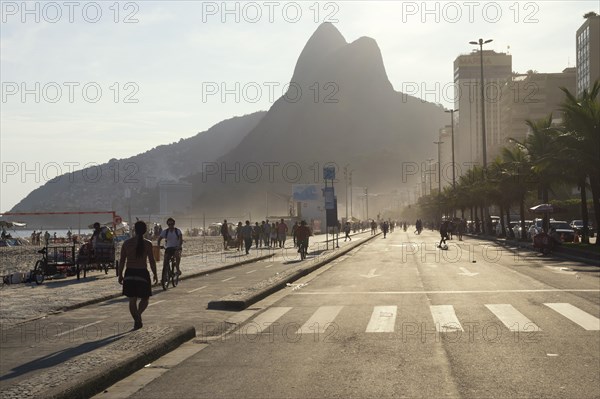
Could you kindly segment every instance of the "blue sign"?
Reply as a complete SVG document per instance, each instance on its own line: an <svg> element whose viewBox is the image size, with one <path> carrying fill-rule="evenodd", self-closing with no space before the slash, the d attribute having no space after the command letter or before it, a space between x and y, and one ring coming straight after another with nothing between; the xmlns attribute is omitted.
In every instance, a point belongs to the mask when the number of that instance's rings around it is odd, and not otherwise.
<svg viewBox="0 0 600 399"><path fill-rule="evenodd" d="M335 167L324 167L323 170L323 179L326 180L335 180Z"/></svg>

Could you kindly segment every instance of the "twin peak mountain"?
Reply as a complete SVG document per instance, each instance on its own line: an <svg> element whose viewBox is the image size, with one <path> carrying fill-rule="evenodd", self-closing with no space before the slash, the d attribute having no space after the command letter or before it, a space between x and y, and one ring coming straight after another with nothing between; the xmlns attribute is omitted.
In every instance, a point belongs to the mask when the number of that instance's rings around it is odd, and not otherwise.
<svg viewBox="0 0 600 399"><path fill-rule="evenodd" d="M137 185L134 189L140 200L131 204L133 213L158 212L158 195L146 187L147 178L176 180L192 183L194 209L189 211L222 214L250 211L264 213L265 191L291 195L291 184L322 183L320 169L329 162L337 165L338 179L343 179L342 168L346 165L353 170L353 186L368 187L370 192L399 190L403 186L402 162L421 162L435 152L432 142L437 138L437 133L449 120L442 107L395 91L387 76L380 50L375 40L364 36L349 44L333 24L323 22L312 35L299 56L287 92L273 104L269 110L226 120L195 136L173 144L160 146L127 159L118 160L119 164L135 162L137 166ZM67 178L58 178L33 191L15 207L12 211L84 209L82 204L109 203L117 212L125 203L122 196L125 184L110 179L111 160L100 167L108 172L101 182L87 183L81 171Z"/></svg>

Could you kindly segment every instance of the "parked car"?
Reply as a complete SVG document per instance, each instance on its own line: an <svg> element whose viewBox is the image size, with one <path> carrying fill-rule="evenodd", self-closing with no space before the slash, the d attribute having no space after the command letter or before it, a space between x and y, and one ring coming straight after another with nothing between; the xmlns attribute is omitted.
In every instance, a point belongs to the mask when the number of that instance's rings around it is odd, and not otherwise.
<svg viewBox="0 0 600 399"><path fill-rule="evenodd" d="M574 236L575 232L569 225L566 221L557 221L551 220L549 223L550 230L554 229L559 236L562 242L574 242Z"/></svg>
<svg viewBox="0 0 600 399"><path fill-rule="evenodd" d="M583 225L583 221L581 220L573 220L569 225L570 227L580 235L582 234ZM590 221L588 221L588 229L590 237L594 237L595 233L595 229Z"/></svg>

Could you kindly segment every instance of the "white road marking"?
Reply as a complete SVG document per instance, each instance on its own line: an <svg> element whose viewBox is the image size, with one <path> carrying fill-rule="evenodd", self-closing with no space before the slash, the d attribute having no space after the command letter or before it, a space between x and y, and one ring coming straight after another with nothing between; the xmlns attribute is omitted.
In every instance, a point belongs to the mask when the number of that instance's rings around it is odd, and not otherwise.
<svg viewBox="0 0 600 399"><path fill-rule="evenodd" d="M480 274L478 273L470 272L469 270L463 267L460 267L462 273L458 273L461 275L465 275L470 277Z"/></svg>
<svg viewBox="0 0 600 399"><path fill-rule="evenodd" d="M591 331L600 331L600 319L568 303L544 303L544 304L582 327L586 330Z"/></svg>
<svg viewBox="0 0 600 399"><path fill-rule="evenodd" d="M541 329L530 320L517 310L511 304L486 304L485 306L511 331L526 332L541 331Z"/></svg>
<svg viewBox="0 0 600 399"><path fill-rule="evenodd" d="M65 331L55 335L57 337L58 337L80 330L99 323L103 321L101 320L98 321L86 324L76 328Z"/></svg>
<svg viewBox="0 0 600 399"><path fill-rule="evenodd" d="M246 274L250 274L255 272L258 270L253 270L246 272Z"/></svg>
<svg viewBox="0 0 600 399"><path fill-rule="evenodd" d="M293 308L290 307L273 307L260 314L248 324L255 324L258 328L258 333L261 333L268 328L287 312ZM249 333L255 333L255 331L246 329Z"/></svg>
<svg viewBox="0 0 600 399"><path fill-rule="evenodd" d="M464 331L455 313L454 307L451 305L430 305L430 311L434 320L434 323L438 332L460 331Z"/></svg>
<svg viewBox="0 0 600 399"><path fill-rule="evenodd" d="M269 268L273 266L275 264L271 263L273 264L266 265L265 268Z"/></svg>
<svg viewBox="0 0 600 399"><path fill-rule="evenodd" d="M374 292L358 291L354 292L350 291L334 292L320 291L322 292L314 291L302 291L294 294L299 295L410 295L433 294L468 294L491 293L529 293L562 292L592 292L596 293L600 292L600 289L532 289L530 290L482 290L460 291L388 291Z"/></svg>
<svg viewBox="0 0 600 399"><path fill-rule="evenodd" d="M160 303L165 302L165 300L158 300L160 301L153 302L148 305L148 307L153 306Z"/></svg>
<svg viewBox="0 0 600 399"><path fill-rule="evenodd" d="M192 293L203 289L207 287L208 286L203 286L198 288L197 288L190 291L188 291L188 293Z"/></svg>
<svg viewBox="0 0 600 399"><path fill-rule="evenodd" d="M368 325L365 332L394 332L396 316L397 314L397 306L375 306Z"/></svg>
<svg viewBox="0 0 600 399"><path fill-rule="evenodd" d="M326 330L344 306L321 306L317 310L301 328L297 330L296 334L325 333Z"/></svg>
<svg viewBox="0 0 600 399"><path fill-rule="evenodd" d="M376 269L374 268L375 269L371 269L367 275L360 274L361 277L370 278L368 279L375 277L382 276L380 275L375 274Z"/></svg>
<svg viewBox="0 0 600 399"><path fill-rule="evenodd" d="M220 281L225 282L226 282L236 278L235 275L234 277L233 277L228 278Z"/></svg>

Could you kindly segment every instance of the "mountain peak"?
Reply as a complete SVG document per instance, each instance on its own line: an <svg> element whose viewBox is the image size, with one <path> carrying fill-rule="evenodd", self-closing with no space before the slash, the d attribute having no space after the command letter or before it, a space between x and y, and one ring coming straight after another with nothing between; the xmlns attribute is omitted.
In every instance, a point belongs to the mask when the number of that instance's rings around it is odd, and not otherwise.
<svg viewBox="0 0 600 399"><path fill-rule="evenodd" d="M296 82L309 74L313 68L329 56L333 52L347 45L346 40L336 27L332 23L326 22L320 25L310 38L301 53L297 62L293 75L292 82Z"/></svg>

